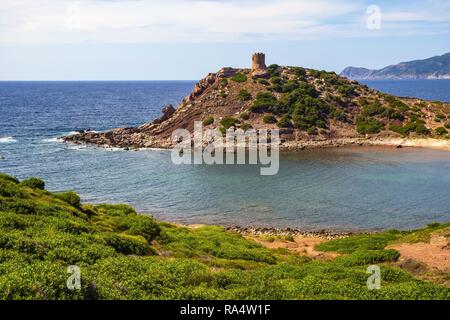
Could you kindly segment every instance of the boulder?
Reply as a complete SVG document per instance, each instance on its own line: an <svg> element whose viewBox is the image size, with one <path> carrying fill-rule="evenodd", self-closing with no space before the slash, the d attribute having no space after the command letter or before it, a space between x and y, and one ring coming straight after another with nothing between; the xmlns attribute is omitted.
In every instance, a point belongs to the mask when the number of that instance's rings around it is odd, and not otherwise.
<svg viewBox="0 0 450 320"><path fill-rule="evenodd" d="M153 122L153 124L158 124L163 122L167 120L174 114L176 110L173 106L173 105L170 104L163 107L162 110L163 115L159 118L155 119Z"/></svg>

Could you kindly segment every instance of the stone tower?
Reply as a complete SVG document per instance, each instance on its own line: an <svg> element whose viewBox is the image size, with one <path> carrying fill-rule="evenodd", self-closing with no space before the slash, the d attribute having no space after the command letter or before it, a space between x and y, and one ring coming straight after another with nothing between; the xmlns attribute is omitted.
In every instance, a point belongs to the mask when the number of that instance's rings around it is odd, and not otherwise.
<svg viewBox="0 0 450 320"><path fill-rule="evenodd" d="M252 72L258 72L265 71L267 68L265 62L265 54L263 53L254 53L252 57Z"/></svg>

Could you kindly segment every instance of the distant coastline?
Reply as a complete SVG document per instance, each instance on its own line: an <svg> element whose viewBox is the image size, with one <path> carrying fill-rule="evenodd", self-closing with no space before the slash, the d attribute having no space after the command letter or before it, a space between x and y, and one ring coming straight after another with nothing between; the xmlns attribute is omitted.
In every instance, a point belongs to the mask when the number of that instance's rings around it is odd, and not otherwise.
<svg viewBox="0 0 450 320"><path fill-rule="evenodd" d="M441 80L450 79L450 52L443 55L432 57L427 59L410 61L388 66L381 69L374 70L361 67L355 67L351 66L344 69L340 75L353 80Z"/></svg>

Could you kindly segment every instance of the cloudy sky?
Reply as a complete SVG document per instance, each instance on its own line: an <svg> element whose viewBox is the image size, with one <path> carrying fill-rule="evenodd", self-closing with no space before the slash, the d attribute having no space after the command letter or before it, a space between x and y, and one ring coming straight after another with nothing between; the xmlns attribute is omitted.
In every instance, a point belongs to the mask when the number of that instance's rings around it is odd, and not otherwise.
<svg viewBox="0 0 450 320"><path fill-rule="evenodd" d="M88 0L80 1L58 0L0 0L0 80L106 80L197 79L224 66L249 66L251 52L260 51L266 52L268 63L298 65L340 72L345 66L352 65L378 68L390 64L442 54L450 51L450 1L444 0L373 1L357 0L172 0Z"/></svg>

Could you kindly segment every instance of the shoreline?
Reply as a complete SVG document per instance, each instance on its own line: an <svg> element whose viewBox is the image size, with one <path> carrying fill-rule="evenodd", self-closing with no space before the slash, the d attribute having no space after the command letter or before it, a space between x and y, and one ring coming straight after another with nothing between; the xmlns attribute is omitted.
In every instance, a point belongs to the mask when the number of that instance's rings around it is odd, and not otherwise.
<svg viewBox="0 0 450 320"><path fill-rule="evenodd" d="M343 147L353 147L362 146L371 147L371 146L400 148L406 147L413 148L420 148L447 151L450 151L450 139L420 138L386 137L351 137L349 138L323 139L321 140L308 140L288 141L282 142L279 146L280 152L297 152L309 149L336 148ZM125 151L158 151L171 150L173 145L165 143L158 146L148 147L123 147L111 145L91 143L87 141L83 142L76 142L63 139L66 137L59 137L58 142L70 145L74 145L105 149L111 149Z"/></svg>
<svg viewBox="0 0 450 320"><path fill-rule="evenodd" d="M292 237L312 238L316 238L324 240L332 240L345 238L357 235L365 235L376 234L387 230L382 230L340 231L329 229L325 229L314 231L296 228L282 228L263 226L252 226L230 225L226 225L202 223L191 223L193 224L163 220L155 218L158 221L190 229L196 229L204 227L221 227L227 232L231 232L238 233L244 236L250 236L259 237L264 236L283 237L294 236ZM141 214L147 215L144 213L138 213Z"/></svg>
<svg viewBox="0 0 450 320"><path fill-rule="evenodd" d="M403 147L420 148L439 150L450 151L450 140L427 138L414 138L392 137L370 137L368 138L345 138L321 140L297 141L285 141L280 147L280 151L299 151L307 149L333 148L357 146L371 146L403 148Z"/></svg>

